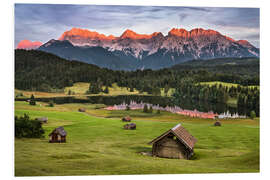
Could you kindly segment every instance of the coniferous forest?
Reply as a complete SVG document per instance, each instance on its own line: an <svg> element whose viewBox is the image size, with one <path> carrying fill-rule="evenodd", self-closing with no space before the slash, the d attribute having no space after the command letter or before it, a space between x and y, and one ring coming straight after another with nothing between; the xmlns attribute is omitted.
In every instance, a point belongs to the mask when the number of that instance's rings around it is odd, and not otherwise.
<svg viewBox="0 0 270 180"><path fill-rule="evenodd" d="M149 69L132 71L115 71L93 65L75 61L71 61L63 59L55 55L35 50L15 50L15 89L38 91L51 92L63 91L63 87L71 86L77 82L90 82L92 85L88 92L94 94L102 91L102 86L110 87L114 82L120 87L126 87L131 91L135 89L141 92L146 92L151 95L160 96L160 88L164 88L165 92L172 88L176 89L173 98L175 103L181 99L185 98L216 103L225 103L230 98L236 98L238 106L244 107L256 111L257 116L259 113L259 88L255 87L259 85L259 59L255 58L216 59L208 60L196 60L184 63L168 68L157 70L153 70ZM218 81L238 84L238 86L227 87L220 85L201 85L200 82L209 82L212 81ZM250 88L247 86L254 86L254 88ZM233 60L234 64L230 64Z"/></svg>

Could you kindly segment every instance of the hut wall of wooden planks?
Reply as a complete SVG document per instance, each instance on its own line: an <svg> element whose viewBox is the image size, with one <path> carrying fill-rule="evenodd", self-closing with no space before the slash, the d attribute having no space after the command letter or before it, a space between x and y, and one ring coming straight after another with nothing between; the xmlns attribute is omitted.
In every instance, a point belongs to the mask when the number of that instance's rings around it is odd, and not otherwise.
<svg viewBox="0 0 270 180"><path fill-rule="evenodd" d="M66 142L66 138L67 134L63 127L57 127L59 128L55 128L49 135L49 139L50 137L49 142L52 143L61 143Z"/></svg>
<svg viewBox="0 0 270 180"><path fill-rule="evenodd" d="M173 128L167 131L160 136L151 141L149 144L153 144L152 149L152 155L154 156L168 158L185 159L189 159L192 157L193 153L193 148L197 140L185 129L179 124Z"/></svg>

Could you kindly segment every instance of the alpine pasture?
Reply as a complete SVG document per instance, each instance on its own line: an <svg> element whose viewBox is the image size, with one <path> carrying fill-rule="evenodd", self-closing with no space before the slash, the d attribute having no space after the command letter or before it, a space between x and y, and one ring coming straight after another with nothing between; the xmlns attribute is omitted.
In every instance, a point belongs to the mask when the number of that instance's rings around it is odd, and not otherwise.
<svg viewBox="0 0 270 180"><path fill-rule="evenodd" d="M153 113L143 113L142 110L116 111L112 111L104 110L105 105L97 104L65 104L48 107L46 103L38 102L36 106L31 106L27 102L15 101L15 115L22 116L25 112L32 118L40 117L44 116L48 117L48 123L43 125L45 132L44 138L35 139L29 138L15 138L15 176L47 176L70 175L94 175L149 174L170 174L193 173L228 173L251 172L259 172L259 118L252 119L243 119L221 120L222 126L217 128L213 125L215 120L195 118L164 112L158 114L154 111ZM142 152L151 152L152 147L147 143L179 123L187 129L198 141L195 145L194 150L195 155L190 160L161 158L143 155ZM48 135L54 128L62 125L67 132L67 143L49 143ZM122 129L124 124L120 119L128 114L132 118L132 122L136 123L138 129L130 131ZM78 112L78 108L85 108L87 112Z"/></svg>

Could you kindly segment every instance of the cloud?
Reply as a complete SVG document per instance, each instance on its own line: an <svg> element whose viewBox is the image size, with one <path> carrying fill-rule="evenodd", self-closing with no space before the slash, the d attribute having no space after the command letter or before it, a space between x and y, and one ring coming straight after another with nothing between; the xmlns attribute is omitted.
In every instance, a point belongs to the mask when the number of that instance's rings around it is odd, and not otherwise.
<svg viewBox="0 0 270 180"><path fill-rule="evenodd" d="M171 28L175 27L179 27L188 29L200 27L207 29L213 29L231 35L233 39L238 39L242 37L253 38L254 42L259 33L259 8L225 8L203 7L190 7L158 6L121 6L115 5L111 6L95 5L76 5L54 4L15 4L15 44L24 39L28 39L32 41L40 41L44 43L53 38L57 38L65 31L74 27L83 28L100 32L107 35L112 34L119 36L125 29L129 28L139 33L150 33L159 31L166 35Z"/></svg>
<svg viewBox="0 0 270 180"><path fill-rule="evenodd" d="M195 7L182 7L185 9L196 11L210 12L211 10L211 8Z"/></svg>
<svg viewBox="0 0 270 180"><path fill-rule="evenodd" d="M184 21L188 16L188 14L186 13L181 13L183 14L179 14L179 17L180 23Z"/></svg>

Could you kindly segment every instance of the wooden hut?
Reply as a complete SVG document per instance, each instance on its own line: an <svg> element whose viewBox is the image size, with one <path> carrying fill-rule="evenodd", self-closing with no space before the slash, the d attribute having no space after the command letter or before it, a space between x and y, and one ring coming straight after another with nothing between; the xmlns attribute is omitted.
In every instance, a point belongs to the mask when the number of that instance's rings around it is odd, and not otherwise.
<svg viewBox="0 0 270 180"><path fill-rule="evenodd" d="M50 139L49 142L52 143L58 142L59 143L66 142L66 138L67 134L63 127L57 127L59 128L55 128L49 135Z"/></svg>
<svg viewBox="0 0 270 180"><path fill-rule="evenodd" d="M136 124L135 123L132 123L124 125L124 129L129 130L135 130L136 128Z"/></svg>
<svg viewBox="0 0 270 180"><path fill-rule="evenodd" d="M150 142L147 144L152 144L152 155L154 156L167 158L184 159L189 159L192 157L193 153L193 148L195 144L198 141L180 124L179 124L167 131L158 137L154 139Z"/></svg>
<svg viewBox="0 0 270 180"><path fill-rule="evenodd" d="M84 112L87 111L83 108L79 108L78 111L80 112Z"/></svg>
<svg viewBox="0 0 270 180"><path fill-rule="evenodd" d="M122 120L124 122L130 122L131 120L130 116L125 116L127 117L123 117Z"/></svg>
<svg viewBox="0 0 270 180"><path fill-rule="evenodd" d="M38 117L40 118L36 118L35 120L40 121L42 123L47 123L48 121L48 117Z"/></svg>
<svg viewBox="0 0 270 180"><path fill-rule="evenodd" d="M221 126L221 122L220 121L216 121L214 124L214 126Z"/></svg>

